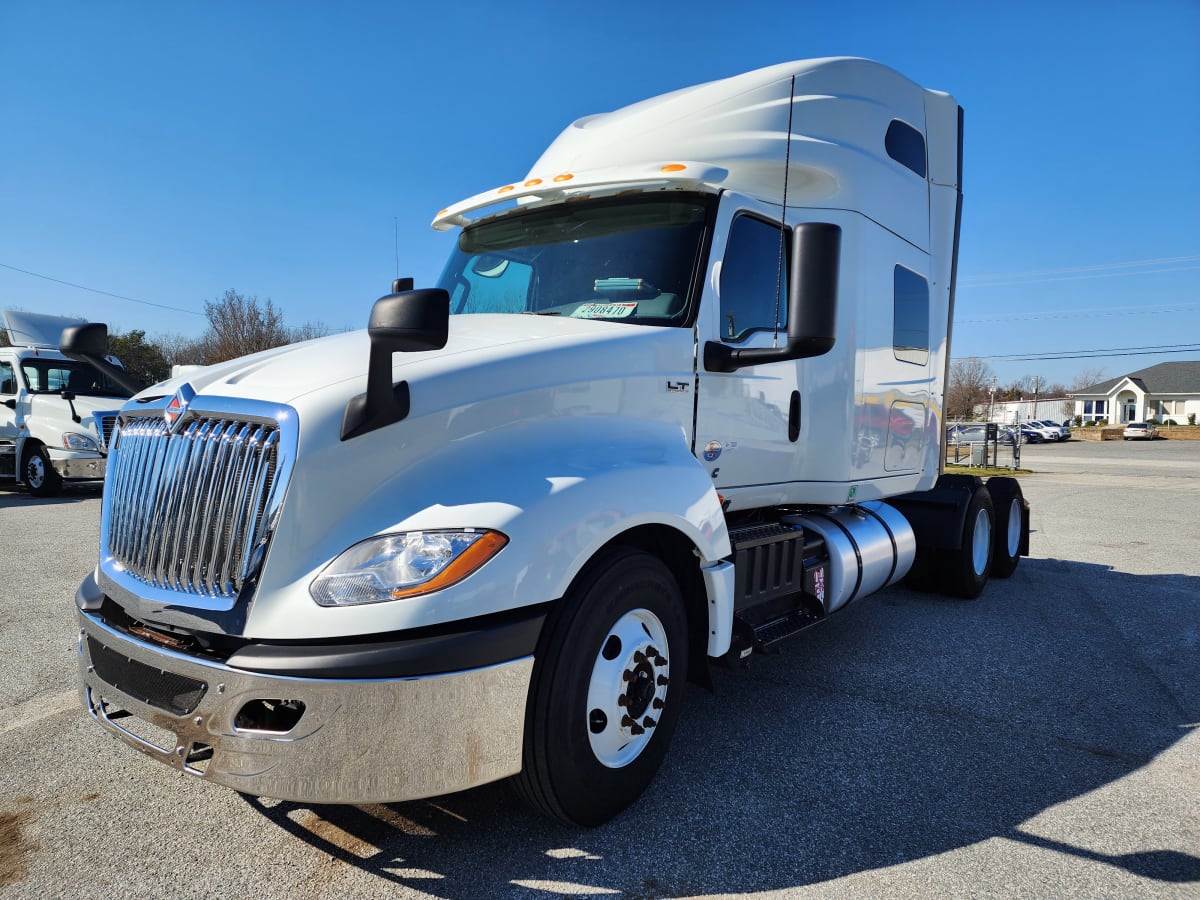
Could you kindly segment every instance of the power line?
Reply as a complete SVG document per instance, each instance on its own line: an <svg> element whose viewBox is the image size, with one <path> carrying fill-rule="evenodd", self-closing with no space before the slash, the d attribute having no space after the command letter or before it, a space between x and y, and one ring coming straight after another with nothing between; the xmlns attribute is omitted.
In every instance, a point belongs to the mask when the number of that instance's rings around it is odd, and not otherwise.
<svg viewBox="0 0 1200 900"><path fill-rule="evenodd" d="M1128 271L1100 272L1059 277L1020 279L1011 280L969 283L965 286L973 288L982 288L1008 286L1020 286L1073 281L1090 279L1164 274L1173 272L1190 271L1200 269L1200 265L1180 266L1143 271Z"/></svg>
<svg viewBox="0 0 1200 900"><path fill-rule="evenodd" d="M971 319L955 319L954 325L979 324L992 324L1008 321L1017 321L1082 318L1103 318L1136 315L1162 314L1194 311L1200 308L1200 303L1187 301L1171 305L1159 306L1129 306L1097 307L1072 310L1049 311L1040 313L1015 313Z"/></svg>
<svg viewBox="0 0 1200 900"><path fill-rule="evenodd" d="M1086 358L1101 358L1131 356L1175 354L1190 352L1200 352L1200 343L1172 345L1159 345L1143 347L1111 348L1088 350L1056 351L1019 355L974 356L977 359L1007 362L1018 361L1049 361Z"/></svg>
<svg viewBox="0 0 1200 900"><path fill-rule="evenodd" d="M960 285L985 287L1048 281L1059 281L1091 278L1154 274L1195 269L1200 267L1196 265L1178 265L1182 263L1200 263L1200 254L1179 256L1050 269L976 275L960 277ZM1150 271L1130 271L1144 268Z"/></svg>
<svg viewBox="0 0 1200 900"><path fill-rule="evenodd" d="M143 305L195 315L203 316L206 314L197 311L146 301L93 288L73 283L3 263L0 263L1 267L59 284L94 293Z"/></svg>

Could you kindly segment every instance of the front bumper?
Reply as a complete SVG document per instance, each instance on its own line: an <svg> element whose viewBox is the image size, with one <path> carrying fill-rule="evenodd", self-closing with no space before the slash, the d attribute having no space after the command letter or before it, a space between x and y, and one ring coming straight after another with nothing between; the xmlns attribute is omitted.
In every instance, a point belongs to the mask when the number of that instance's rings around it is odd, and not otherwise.
<svg viewBox="0 0 1200 900"><path fill-rule="evenodd" d="M70 480L101 479L105 477L108 458L97 453L85 451L49 450L50 464L62 478Z"/></svg>
<svg viewBox="0 0 1200 900"><path fill-rule="evenodd" d="M114 735L138 750L181 771L248 794L309 803L397 802L447 794L503 778L520 771L525 706L533 663L531 656L477 669L404 679L319 679L268 675L236 669L138 641L105 625L95 616L81 610L78 655L81 696L88 713ZM303 705L303 714L284 731L273 725L247 727L246 708L261 708L264 700L268 705L291 701Z"/></svg>

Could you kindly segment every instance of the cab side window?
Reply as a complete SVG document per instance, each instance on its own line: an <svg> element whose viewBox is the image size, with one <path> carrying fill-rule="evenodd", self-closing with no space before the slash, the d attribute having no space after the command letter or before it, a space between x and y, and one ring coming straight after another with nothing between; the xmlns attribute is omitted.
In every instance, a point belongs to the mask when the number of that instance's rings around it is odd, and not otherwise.
<svg viewBox="0 0 1200 900"><path fill-rule="evenodd" d="M723 341L736 342L743 340L756 330L786 329L788 269L791 247L781 245L781 230L778 226L746 214L735 219L731 227L720 275L720 336Z"/></svg>
<svg viewBox="0 0 1200 900"><path fill-rule="evenodd" d="M0 362L0 395L8 395L16 393L16 386L13 367L9 362Z"/></svg>

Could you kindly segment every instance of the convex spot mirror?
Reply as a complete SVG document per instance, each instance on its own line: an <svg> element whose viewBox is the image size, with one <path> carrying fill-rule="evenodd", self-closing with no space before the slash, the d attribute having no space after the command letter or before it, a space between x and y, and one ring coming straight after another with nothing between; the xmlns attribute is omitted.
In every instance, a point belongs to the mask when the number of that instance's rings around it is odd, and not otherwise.
<svg viewBox="0 0 1200 900"><path fill-rule="evenodd" d="M476 259L472 264L470 269L473 273L486 278L497 278L504 274L509 265L509 260L501 256L490 254L485 254Z"/></svg>

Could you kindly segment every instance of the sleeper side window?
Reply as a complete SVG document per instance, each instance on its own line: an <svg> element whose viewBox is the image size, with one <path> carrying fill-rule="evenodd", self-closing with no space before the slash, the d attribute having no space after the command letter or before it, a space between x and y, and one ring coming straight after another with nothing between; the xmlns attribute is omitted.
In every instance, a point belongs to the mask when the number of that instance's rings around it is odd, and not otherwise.
<svg viewBox="0 0 1200 900"><path fill-rule="evenodd" d="M898 264L894 271L894 353L897 360L924 365L929 360L929 289L927 279Z"/></svg>
<svg viewBox="0 0 1200 900"><path fill-rule="evenodd" d="M885 136L885 148L889 156L924 179L927 173L926 146L923 135L910 125L897 119L891 122Z"/></svg>

